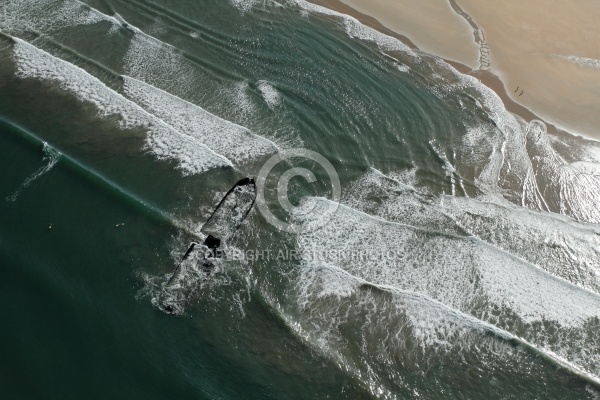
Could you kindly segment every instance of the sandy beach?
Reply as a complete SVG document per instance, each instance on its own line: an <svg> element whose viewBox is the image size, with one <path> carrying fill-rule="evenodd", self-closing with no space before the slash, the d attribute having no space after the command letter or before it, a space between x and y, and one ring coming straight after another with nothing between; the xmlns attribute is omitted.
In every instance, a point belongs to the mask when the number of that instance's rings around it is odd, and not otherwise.
<svg viewBox="0 0 600 400"><path fill-rule="evenodd" d="M437 55L449 61L461 71L476 76L498 93L509 110L527 119L540 118L562 130L594 139L600 140L600 48L597 44L600 40L600 3L593 0L583 0L576 2L561 2L557 0L533 0L529 1L507 0L502 2L467 0L438 0L426 2L407 0L326 0L313 2L350 14L377 29L396 32L420 49Z"/></svg>
<svg viewBox="0 0 600 400"><path fill-rule="evenodd" d="M417 1L409 0L377 1L353 0L343 0L343 3L361 13L374 17L386 27L409 38L419 49L438 55L446 59L462 63L474 69L478 67L479 48L473 40L473 31L465 19L456 13L447 0Z"/></svg>

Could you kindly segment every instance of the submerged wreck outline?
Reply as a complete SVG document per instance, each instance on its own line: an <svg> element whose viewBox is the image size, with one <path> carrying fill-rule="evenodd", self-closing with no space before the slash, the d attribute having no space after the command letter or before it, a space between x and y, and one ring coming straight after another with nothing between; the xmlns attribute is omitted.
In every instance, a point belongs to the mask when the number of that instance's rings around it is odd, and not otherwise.
<svg viewBox="0 0 600 400"><path fill-rule="evenodd" d="M222 256L222 252L221 245L223 241L231 238L237 231L251 211L256 200L257 191L254 179L247 177L240 180L233 185L223 197L203 226L201 232L207 235L203 243L196 242L192 242L182 258L172 273L167 282L162 288L163 294L168 295L167 291L172 287L173 282L180 271L183 264L199 245L204 246L206 250L201 261L203 276L196 286L206 281L210 276L215 266L214 261ZM225 213L226 218L229 212L230 214L242 210L241 217L230 226L221 226L219 219L225 217L220 214ZM177 314L179 304L172 304L167 297L159 303L161 309L168 314ZM247 193L251 193L251 201L247 204L239 204L235 197L236 192L242 196ZM234 202L232 209L227 209L227 202L233 198ZM187 302L194 291L193 288L184 301ZM244 188L249 188L249 191L244 192Z"/></svg>

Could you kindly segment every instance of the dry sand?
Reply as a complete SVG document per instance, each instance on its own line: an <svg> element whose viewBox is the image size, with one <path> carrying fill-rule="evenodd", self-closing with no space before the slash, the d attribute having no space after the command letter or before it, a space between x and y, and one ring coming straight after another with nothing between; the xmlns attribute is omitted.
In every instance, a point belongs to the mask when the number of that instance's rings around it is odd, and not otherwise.
<svg viewBox="0 0 600 400"><path fill-rule="evenodd" d="M509 110L529 119L539 116L544 120L574 134L600 139L600 22L600 0L594 0L394 0L339 0L311 0L352 15L379 30L390 30L408 38L419 48L463 65L452 64L463 72L478 68L481 48L489 47L489 65L484 61L482 67L490 72L471 73L499 93ZM486 43L475 37L473 26L480 28L484 33Z"/></svg>

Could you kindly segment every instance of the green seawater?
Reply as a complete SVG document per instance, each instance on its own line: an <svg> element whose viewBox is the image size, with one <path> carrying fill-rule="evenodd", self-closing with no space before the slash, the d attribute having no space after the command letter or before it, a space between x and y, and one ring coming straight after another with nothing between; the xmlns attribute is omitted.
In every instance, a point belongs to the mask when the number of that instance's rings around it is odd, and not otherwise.
<svg viewBox="0 0 600 400"><path fill-rule="evenodd" d="M597 399L600 395L600 144L564 133L548 134L542 121L526 121L507 112L499 98L473 78L463 76L439 58L410 48L357 22L303 2L103 0L0 1L0 249L0 397L4 399L54 398L359 399ZM181 315L167 315L158 307L166 282L191 242L203 239L200 229L226 191L241 177L256 177L273 154L299 148L318 152L330 162L340 180L341 196L333 216L323 211L334 191L324 165L297 157L276 165L266 181L265 203L279 219L319 229L287 233L274 227L256 206L225 249L228 256L250 250L252 257L222 259L206 282L185 281L192 292ZM310 169L316 178L312 183L301 177L291 178L286 194L296 209L291 213L277 200L278 179L293 167ZM330 252L319 258L308 257L314 250ZM196 258L183 265L193 273Z"/></svg>

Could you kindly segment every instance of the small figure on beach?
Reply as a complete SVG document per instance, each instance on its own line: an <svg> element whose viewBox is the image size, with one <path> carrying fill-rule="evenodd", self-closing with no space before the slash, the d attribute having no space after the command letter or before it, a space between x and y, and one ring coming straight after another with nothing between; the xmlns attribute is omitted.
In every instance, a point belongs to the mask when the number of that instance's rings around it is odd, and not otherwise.
<svg viewBox="0 0 600 400"><path fill-rule="evenodd" d="M523 94L523 90L521 90L521 94L520 92L519 97Z"/></svg>
<svg viewBox="0 0 600 400"><path fill-rule="evenodd" d="M516 93L519 89L519 85L516 90L513 92Z"/></svg>

